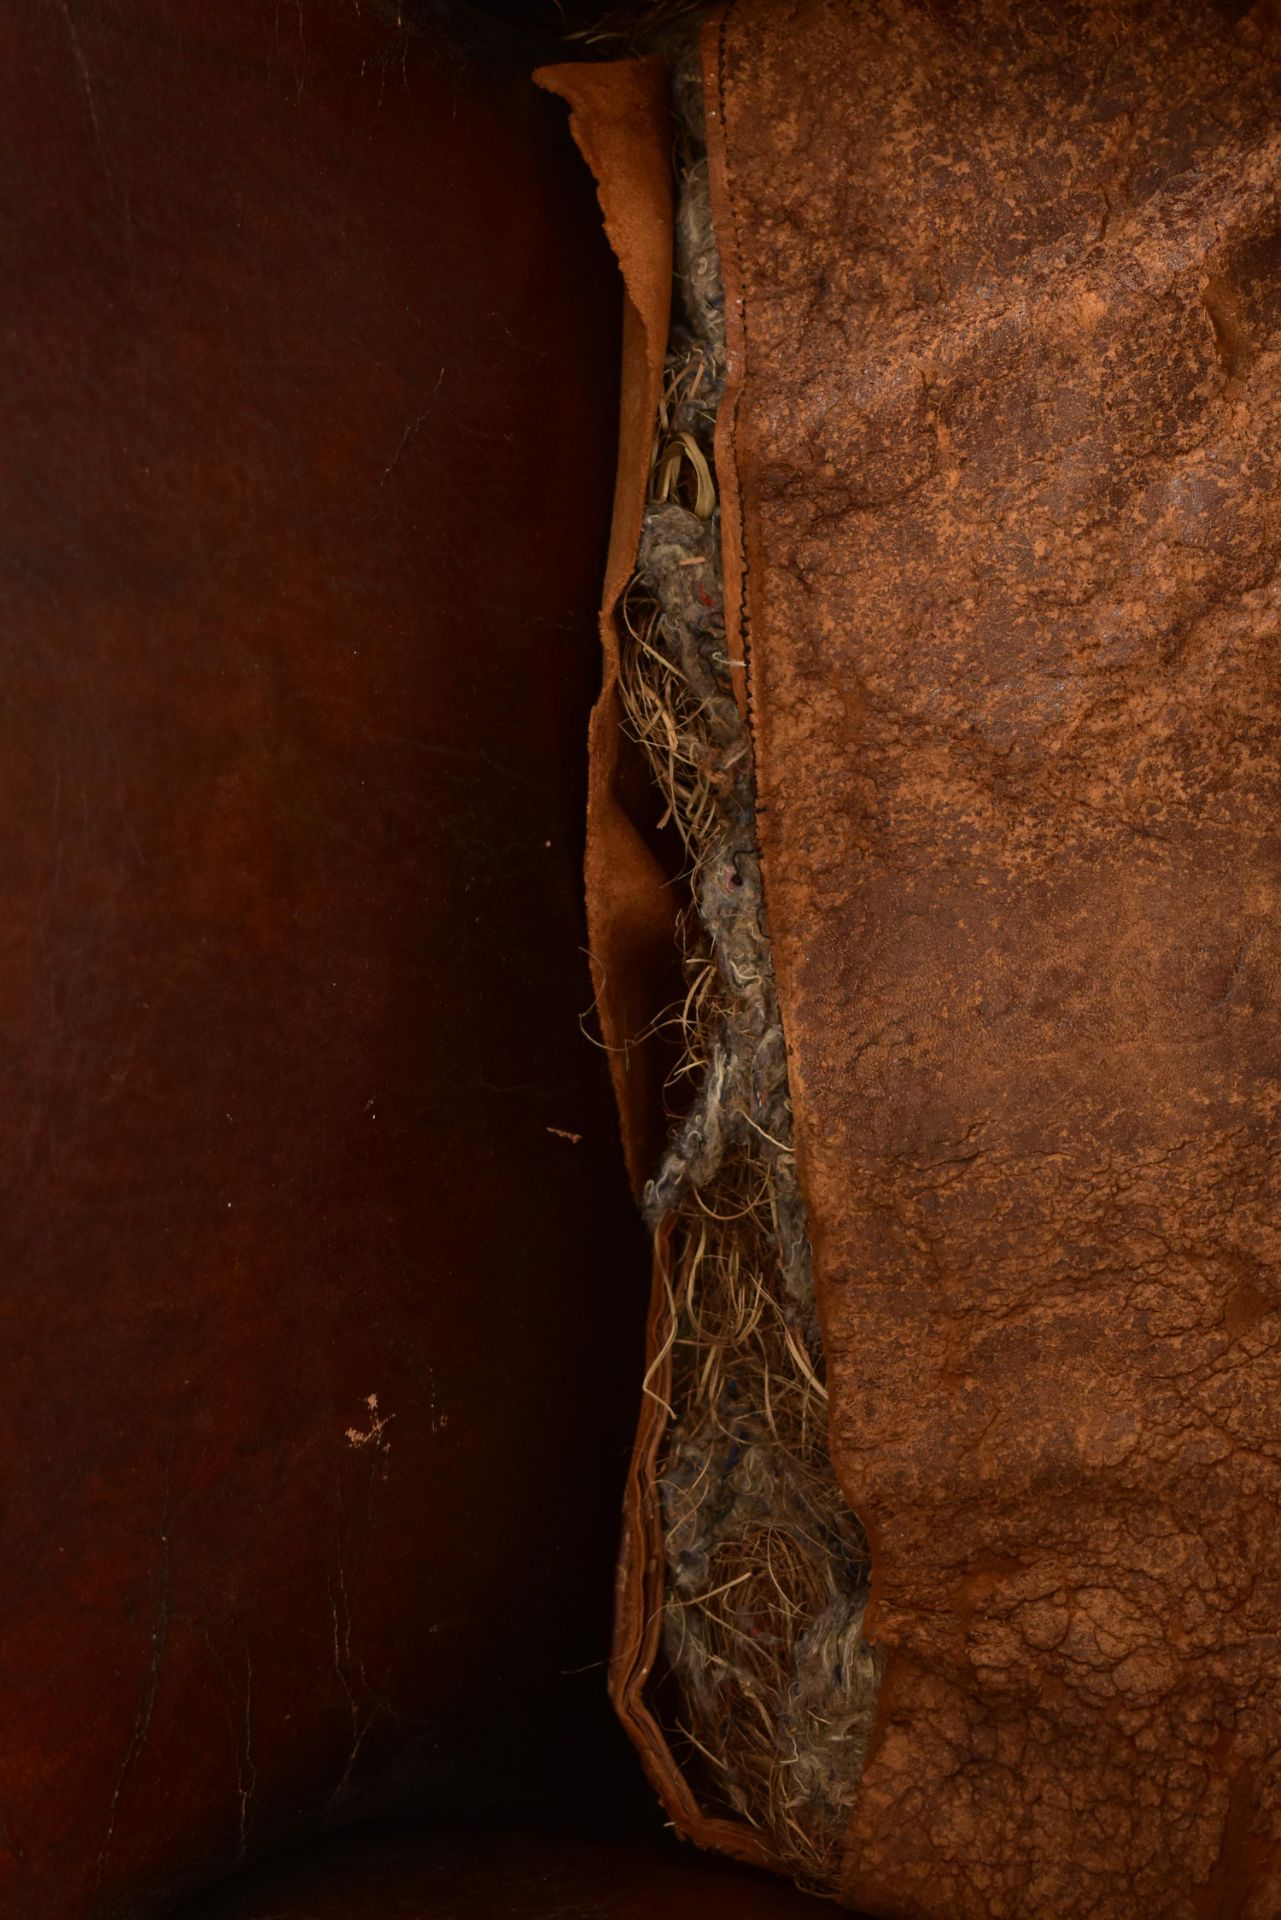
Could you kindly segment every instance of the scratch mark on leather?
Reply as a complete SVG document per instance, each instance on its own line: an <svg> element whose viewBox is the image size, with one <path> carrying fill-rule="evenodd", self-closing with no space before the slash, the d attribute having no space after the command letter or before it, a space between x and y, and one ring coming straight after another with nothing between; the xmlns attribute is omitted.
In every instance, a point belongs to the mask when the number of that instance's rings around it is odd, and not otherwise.
<svg viewBox="0 0 1281 1920"><path fill-rule="evenodd" d="M257 1783L257 1775L252 1753L253 1669L247 1632L244 1639L245 1678L241 1738L237 1753L237 1791L239 1811L239 1854L243 1858L248 1849L251 1804Z"/></svg>
<svg viewBox="0 0 1281 1920"><path fill-rule="evenodd" d="M71 0L53 0L64 25L91 124L95 145L107 184L110 199L121 213L127 245L132 248L132 218L129 196L122 183L118 182L108 154L97 104L91 73L71 6Z"/></svg>
<svg viewBox="0 0 1281 1920"><path fill-rule="evenodd" d="M101 1885L109 1860L123 1794L149 1738L170 1622L171 1594L171 1549L169 1531L171 1492L170 1479L167 1475L159 1538L161 1550L156 1613L150 1633L150 1653L138 1708L110 1801L106 1834L97 1859L96 1884Z"/></svg>
<svg viewBox="0 0 1281 1920"><path fill-rule="evenodd" d="M446 369L442 366L427 403L419 413L406 425L396 449L384 470L378 483L380 489L384 487L432 412L444 378Z"/></svg>

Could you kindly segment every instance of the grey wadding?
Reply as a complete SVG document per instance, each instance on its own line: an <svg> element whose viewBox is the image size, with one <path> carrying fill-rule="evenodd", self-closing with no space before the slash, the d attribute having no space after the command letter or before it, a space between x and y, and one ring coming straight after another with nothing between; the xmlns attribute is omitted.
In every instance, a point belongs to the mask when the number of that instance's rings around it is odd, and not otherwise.
<svg viewBox="0 0 1281 1920"><path fill-rule="evenodd" d="M655 1230L712 1186L730 1162L745 1151L769 1166L773 1196L773 1256L787 1325L819 1380L823 1369L804 1208L796 1180L785 1046L771 958L755 831L756 803L750 738L733 694L723 623L719 514L704 519L669 499L646 509L636 579L660 611L655 643L680 672L699 711L698 730L709 779L718 797L713 825L694 852L692 886L699 922L720 976L719 1010L705 1044L706 1075L644 1196L647 1219ZM733 1711L733 1697L754 1699L752 1675L708 1651L696 1598L713 1591L738 1543L782 1535L809 1561L826 1598L793 1644L791 1676L781 1675L774 1739L779 1765L790 1769L790 1803L813 1828L816 1857L831 1847L857 1790L879 1674L877 1657L860 1637L868 1569L859 1523L833 1499L815 1499L813 1465L795 1462L772 1435L765 1409L737 1401L733 1378L714 1410L683 1394L678 1363L673 1384L674 1415L660 1472L668 1572L665 1653L693 1717L705 1726ZM666 433L691 432L710 466L715 418L725 376L723 296L709 204L699 77L689 41L673 50L680 151L677 233L677 316L668 363L671 402ZM746 1780L735 1777L729 1741L719 1788L731 1808L758 1825L769 1821Z"/></svg>

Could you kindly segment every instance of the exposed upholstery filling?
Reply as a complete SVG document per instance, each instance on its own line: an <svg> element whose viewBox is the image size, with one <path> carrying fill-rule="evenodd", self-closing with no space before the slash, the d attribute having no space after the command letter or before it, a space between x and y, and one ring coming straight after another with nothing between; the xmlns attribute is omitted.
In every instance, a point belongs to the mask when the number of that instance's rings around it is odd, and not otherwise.
<svg viewBox="0 0 1281 1920"><path fill-rule="evenodd" d="M655 1689L654 1708L707 1811L739 1818L762 1832L786 1868L816 1888L836 1886L842 1837L862 1767L879 1674L879 1659L860 1635L869 1575L866 1539L838 1490L829 1455L823 1356L811 1282L806 1218L796 1179L785 1046L775 987L757 850L752 740L734 696L726 649L713 431L725 377L723 298L711 219L698 61L688 32L673 64L678 147L677 298L640 552L624 604L621 688L628 727L645 752L669 822L683 841L689 897L682 919L686 998L672 1013L683 1044L670 1089L675 1120L667 1152L645 1195L650 1227L670 1229L665 1336L649 1376L670 1360L672 1387L658 1476L666 1554L664 1649L668 1672Z"/></svg>

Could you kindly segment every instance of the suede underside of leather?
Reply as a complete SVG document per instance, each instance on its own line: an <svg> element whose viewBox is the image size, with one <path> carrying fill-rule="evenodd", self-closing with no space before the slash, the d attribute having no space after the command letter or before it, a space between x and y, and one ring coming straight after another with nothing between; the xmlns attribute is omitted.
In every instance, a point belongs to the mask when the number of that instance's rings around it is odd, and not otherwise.
<svg viewBox="0 0 1281 1920"><path fill-rule="evenodd" d="M602 679L590 720L585 893L595 1007L618 1106L624 1153L633 1188L639 1193L660 1149L664 1131L663 1078L671 1060L654 1024L679 991L676 922L678 905L647 830L655 814L640 756L625 731L618 690L618 611L639 541L669 322L673 246L670 129L663 61L653 58L557 65L537 70L536 82L569 105L572 136L594 176L606 233L623 279L624 299L617 464L608 555L601 604Z"/></svg>
<svg viewBox="0 0 1281 1920"><path fill-rule="evenodd" d="M1279 662L1278 60L1270 27L1194 3L1035 6L742 0L715 27L718 226L742 384L719 458L722 487L742 502L743 594L765 878L829 1370L834 1464L873 1542L871 1637L890 1653L877 1730L847 1841L845 1902L884 1920L1258 1920L1281 1911L1277 1521L1281 1489L1281 1361L1278 1357Z"/></svg>

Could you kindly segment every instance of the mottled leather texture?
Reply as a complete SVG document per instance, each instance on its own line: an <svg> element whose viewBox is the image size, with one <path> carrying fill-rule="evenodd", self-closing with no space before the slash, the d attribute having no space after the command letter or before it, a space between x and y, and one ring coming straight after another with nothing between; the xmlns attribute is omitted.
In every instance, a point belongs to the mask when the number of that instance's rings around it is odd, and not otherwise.
<svg viewBox="0 0 1281 1920"><path fill-rule="evenodd" d="M395 6L261 0L1 0L0 249L5 289L0 379L0 1429L0 1912L6 1920L135 1920L278 1838L381 1800L442 1818L611 1810L631 1779L604 1702L610 1577L648 1279L601 1057L579 1028L591 998L581 900L585 722L600 674L595 623L615 460L620 286L560 102L489 56L483 31L398 30Z"/></svg>
<svg viewBox="0 0 1281 1920"><path fill-rule="evenodd" d="M1007 5L1006 0L739 0L717 28L721 235L742 384L721 464L743 507L742 575L768 906L790 1047L797 1135L825 1327L837 1471L871 1535L875 1591L867 1629L890 1657L873 1747L848 1836L844 1899L882 1920L1259 1920L1281 1913L1281 1286L1278 1214L1281 597L1281 128L1276 35L1270 15L1177 0Z"/></svg>

